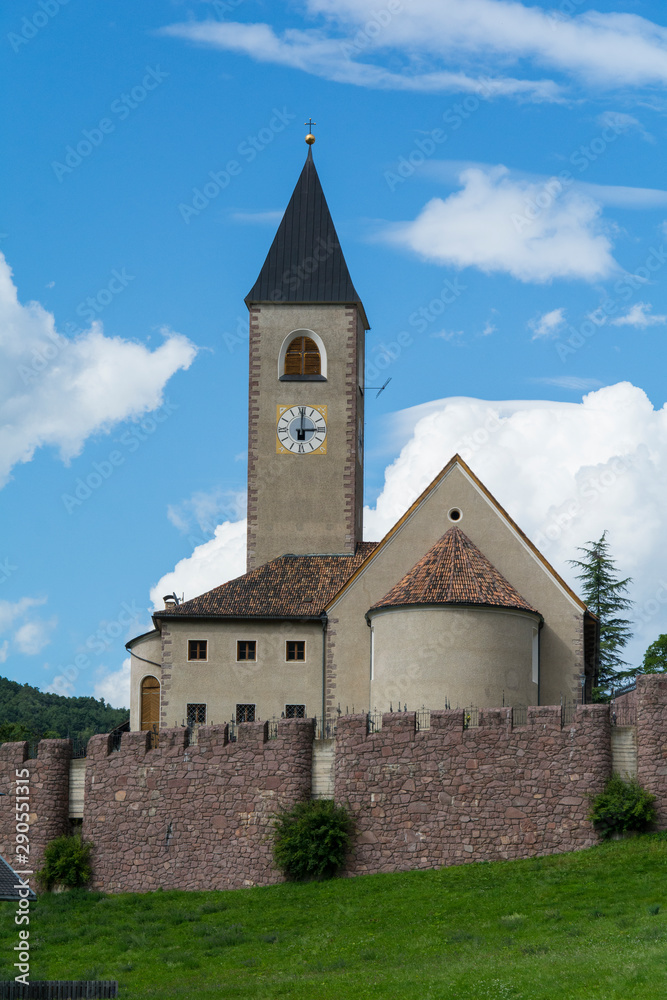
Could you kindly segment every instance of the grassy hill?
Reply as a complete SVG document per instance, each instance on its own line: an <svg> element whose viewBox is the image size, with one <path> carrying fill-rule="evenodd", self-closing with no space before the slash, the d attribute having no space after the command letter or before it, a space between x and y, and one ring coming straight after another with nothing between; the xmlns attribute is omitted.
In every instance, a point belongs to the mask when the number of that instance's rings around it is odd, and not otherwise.
<svg viewBox="0 0 667 1000"><path fill-rule="evenodd" d="M122 723L130 715L127 709L113 709L103 701L90 697L69 697L53 694L46 694L27 684L23 685L0 676L0 743L12 739L25 739L44 734L63 737L69 735L77 739L85 739L94 733L109 731Z"/></svg>
<svg viewBox="0 0 667 1000"><path fill-rule="evenodd" d="M118 978L123 1000L181 997L314 1000L428 1000L656 1000L667 996L667 834L654 834L570 854L510 862L482 863L430 871L371 876L313 884L290 884L228 892L158 892L141 895L64 894L39 898L31 919L32 978ZM5 903L0 936L0 956L8 967L15 941L11 903Z"/></svg>

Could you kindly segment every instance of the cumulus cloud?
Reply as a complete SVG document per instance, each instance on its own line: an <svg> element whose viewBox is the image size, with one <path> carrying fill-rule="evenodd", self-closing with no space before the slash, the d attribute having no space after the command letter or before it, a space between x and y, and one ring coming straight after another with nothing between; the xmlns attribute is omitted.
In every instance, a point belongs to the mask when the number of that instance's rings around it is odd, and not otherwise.
<svg viewBox="0 0 667 1000"><path fill-rule="evenodd" d="M51 635L57 624L57 619L53 618L48 621L41 620L25 622L14 634L13 639L18 651L26 655L37 655L51 640Z"/></svg>
<svg viewBox="0 0 667 1000"><path fill-rule="evenodd" d="M319 17L321 28L291 28L279 34L268 23L197 21L168 25L162 33L226 51L240 52L259 62L288 66L335 81L362 86L424 91L467 90L486 86L488 91L542 100L559 99L560 85L542 74L562 75L565 80L605 88L664 84L667 79L667 28L636 15L585 10L575 16L511 0L410 0L409 4L377 6L376 0L305 0L308 23ZM505 76L511 66L517 76ZM484 80L490 74L496 74L492 81Z"/></svg>
<svg viewBox="0 0 667 1000"><path fill-rule="evenodd" d="M619 268L611 254L611 242L601 230L600 207L594 199L574 189L556 194L548 192L543 184L512 178L504 165L485 170L474 166L460 173L461 189L445 199L433 198L414 221L390 226L382 234L384 239L411 250L428 260L459 267L474 266L487 273L507 273L524 282L545 283L557 277L593 281L607 277Z"/></svg>
<svg viewBox="0 0 667 1000"><path fill-rule="evenodd" d="M9 645L9 641L5 640L0 646L0 663L6 662L8 655Z"/></svg>
<svg viewBox="0 0 667 1000"><path fill-rule="evenodd" d="M644 329L650 326L667 324L667 315L651 315L652 305L644 302L640 302L633 305L625 315L615 318L610 321L613 326L631 326L640 329Z"/></svg>
<svg viewBox="0 0 667 1000"><path fill-rule="evenodd" d="M530 320L528 325L532 332L532 339L543 339L556 337L565 322L565 312L564 308L558 308Z"/></svg>
<svg viewBox="0 0 667 1000"><path fill-rule="evenodd" d="M191 555L179 561L174 570L164 575L150 591L150 597L156 610L161 610L164 606L163 597L167 594L176 593L179 597L184 594L186 601L244 573L246 566L246 521L244 519L233 522L227 521L216 527L212 538L196 547Z"/></svg>
<svg viewBox="0 0 667 1000"><path fill-rule="evenodd" d="M643 391L627 382L592 391L579 403L540 401L490 402L466 398L445 399L396 415L395 431L412 435L396 460L386 471L384 488L374 508L365 510L365 537L378 540L391 527L455 452L459 453L567 581L577 590L577 582L567 560L576 557L576 548L608 531L613 555L623 576L632 576L636 638L625 657L638 664L648 643L667 630L667 575L664 568L664 497L667 492L667 406L656 410Z"/></svg>
<svg viewBox="0 0 667 1000"><path fill-rule="evenodd" d="M16 464L30 461L39 447L56 447L65 463L79 453L90 434L108 430L116 423L142 415L162 405L164 388L169 378L180 369L187 369L195 358L196 348L186 337L164 330L164 342L153 352L145 346L116 337L106 337L99 322L72 337L64 337L56 328L54 317L37 302L21 304L6 259L0 253L0 487L6 484Z"/></svg>
<svg viewBox="0 0 667 1000"><path fill-rule="evenodd" d="M104 674L100 678L94 685L94 698L102 699L114 708L130 708L130 693L131 659L127 657L119 670Z"/></svg>

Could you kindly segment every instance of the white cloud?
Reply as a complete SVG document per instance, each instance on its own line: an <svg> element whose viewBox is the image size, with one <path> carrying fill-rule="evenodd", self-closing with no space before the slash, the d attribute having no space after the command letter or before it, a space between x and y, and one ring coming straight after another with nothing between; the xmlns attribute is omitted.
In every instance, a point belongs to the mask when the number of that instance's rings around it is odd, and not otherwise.
<svg viewBox="0 0 667 1000"><path fill-rule="evenodd" d="M544 79L524 80L501 76L490 78L485 74L471 75L462 70L454 72L437 68L429 72L393 72L375 63L355 59L350 40L344 37L328 37L324 31L288 29L280 37L268 23L253 24L209 21L200 22L192 21L165 26L160 33L222 50L244 54L261 63L272 63L297 69L332 81L377 89L389 89L412 92L459 92L477 94L484 98L499 96L512 96L535 101L560 101L560 88L553 81ZM371 40L368 48L375 48Z"/></svg>
<svg viewBox="0 0 667 1000"><path fill-rule="evenodd" d="M565 308L558 308L530 320L528 325L533 334L532 339L551 338L556 337L565 322Z"/></svg>
<svg viewBox="0 0 667 1000"><path fill-rule="evenodd" d="M638 663L648 643L667 630L667 575L664 564L665 535L664 498L667 493L667 406L656 411L643 391L627 382L590 392L581 403L541 401L490 402L466 398L444 399L397 415L396 428L412 435L394 463L386 471L384 488L374 509L365 509L365 538L378 539L391 527L455 452L459 452L490 490L576 591L578 584L566 560L576 557L576 547L599 537L606 528L620 574L634 578L631 597L637 602L635 628L637 636L628 657Z"/></svg>
<svg viewBox="0 0 667 1000"><path fill-rule="evenodd" d="M552 385L560 388L578 391L589 391L601 387L602 383L598 379L592 378L582 378L574 376L557 376L555 377L541 377L533 379L533 381L548 385Z"/></svg>
<svg viewBox="0 0 667 1000"><path fill-rule="evenodd" d="M160 610L164 607L163 596L174 592L180 597L184 593L186 601L244 573L246 566L246 520L234 522L227 521L215 528L214 538L196 547L191 556L183 559L177 564L174 570L164 575L150 591L150 597L156 610Z"/></svg>
<svg viewBox="0 0 667 1000"><path fill-rule="evenodd" d="M442 339L446 341L451 341L463 337L463 331L449 331L444 329L437 332L431 334L431 337L437 339Z"/></svg>
<svg viewBox="0 0 667 1000"><path fill-rule="evenodd" d="M618 326L631 326L640 329L644 329L650 326L667 324L667 315L651 315L652 305L642 302L633 305L625 315L611 320L611 325Z"/></svg>
<svg viewBox="0 0 667 1000"><path fill-rule="evenodd" d="M246 502L246 491L235 491L216 489L209 492L200 491L178 504L169 505L167 509L167 517L176 528L184 533L192 531L195 523L200 532L212 534L216 526L223 518L228 520L237 519L244 513Z"/></svg>
<svg viewBox="0 0 667 1000"><path fill-rule="evenodd" d="M561 74L567 79L612 89L627 86L659 85L667 80L667 29L637 15L587 10L573 16L510 0L411 0L391 15L387 6L378 11L376 0L305 0L307 23L319 16L325 27L304 30L291 27L279 36L270 25L208 21L171 24L162 33L221 49L243 53L258 61L284 65L333 80L363 86L425 91L470 90L490 74L499 74L494 84L498 92L545 100L559 97L559 85L550 79L518 79L504 75L511 66L522 76L538 73ZM380 65L383 58L391 71Z"/></svg>
<svg viewBox="0 0 667 1000"><path fill-rule="evenodd" d="M0 663L6 662L8 656L9 644L8 640L5 640L0 647Z"/></svg>
<svg viewBox="0 0 667 1000"><path fill-rule="evenodd" d="M131 660L128 656L124 661L120 669L102 676L94 685L94 698L103 699L114 708L130 708L130 676Z"/></svg>
<svg viewBox="0 0 667 1000"><path fill-rule="evenodd" d="M64 338L56 329L54 317L37 302L20 304L9 267L0 253L0 488L7 482L15 464L31 461L37 448L48 446L57 448L65 462L79 454L90 434L109 430L115 423L142 415L162 405L164 387L171 376L180 369L188 369L197 350L188 339L176 333L164 331L164 343L152 352L141 344L105 336L100 322L71 338Z"/></svg>
<svg viewBox="0 0 667 1000"><path fill-rule="evenodd" d="M382 235L386 240L410 249L426 259L460 267L475 266L487 273L496 272L507 273L524 282L547 282L555 278L571 278L592 281L608 276L619 268L611 254L611 242L600 230L600 207L593 199L575 190L547 193L544 185L510 177L507 167L499 166L490 169L468 168L459 175L462 189L445 199L433 198L414 221L388 227Z"/></svg>
<svg viewBox="0 0 667 1000"><path fill-rule="evenodd" d="M655 140L654 136L646 130L641 122L633 116L626 113L613 111L609 110L598 116L598 121L602 128L606 128L610 127L614 129L626 131L635 131L646 141L653 144Z"/></svg>
<svg viewBox="0 0 667 1000"><path fill-rule="evenodd" d="M51 640L51 635L57 624L57 619L52 617L49 621L35 620L24 623L14 634L13 639L20 653L27 655L37 655Z"/></svg>
<svg viewBox="0 0 667 1000"><path fill-rule="evenodd" d="M0 600L0 634L6 632L32 608L46 604L47 597L36 598L24 597L15 602L4 600Z"/></svg>
<svg viewBox="0 0 667 1000"><path fill-rule="evenodd" d="M496 332L497 328L491 321L487 321L482 331L482 336L489 336Z"/></svg>

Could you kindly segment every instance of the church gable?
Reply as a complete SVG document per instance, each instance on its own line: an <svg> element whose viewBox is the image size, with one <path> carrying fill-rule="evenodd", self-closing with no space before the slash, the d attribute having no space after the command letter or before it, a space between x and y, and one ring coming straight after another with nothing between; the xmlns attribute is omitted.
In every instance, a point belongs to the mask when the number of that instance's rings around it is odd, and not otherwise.
<svg viewBox="0 0 667 1000"><path fill-rule="evenodd" d="M371 643L367 631L350 626L358 608L369 609L386 595L440 539L447 528L457 526L531 607L539 609L545 621L540 636L540 703L556 703L562 697L574 697L584 671L583 622L586 608L460 458L456 455L390 531L328 606L328 614L340 621L333 660L335 669L348 677L350 660L354 657L353 642Z"/></svg>

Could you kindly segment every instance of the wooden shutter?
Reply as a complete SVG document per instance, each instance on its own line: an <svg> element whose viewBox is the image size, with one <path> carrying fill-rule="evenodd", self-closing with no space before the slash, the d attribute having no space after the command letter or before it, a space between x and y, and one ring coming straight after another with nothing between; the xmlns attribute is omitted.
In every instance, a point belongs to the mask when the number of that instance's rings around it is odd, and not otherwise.
<svg viewBox="0 0 667 1000"><path fill-rule="evenodd" d="M159 682L155 677L149 676L142 681L141 690L141 731L153 730L155 727L159 727L160 704L160 686Z"/></svg>
<svg viewBox="0 0 667 1000"><path fill-rule="evenodd" d="M304 375L321 374L321 362L319 350L315 342L310 338L303 336L298 336L293 339L286 352L284 374L289 375Z"/></svg>

